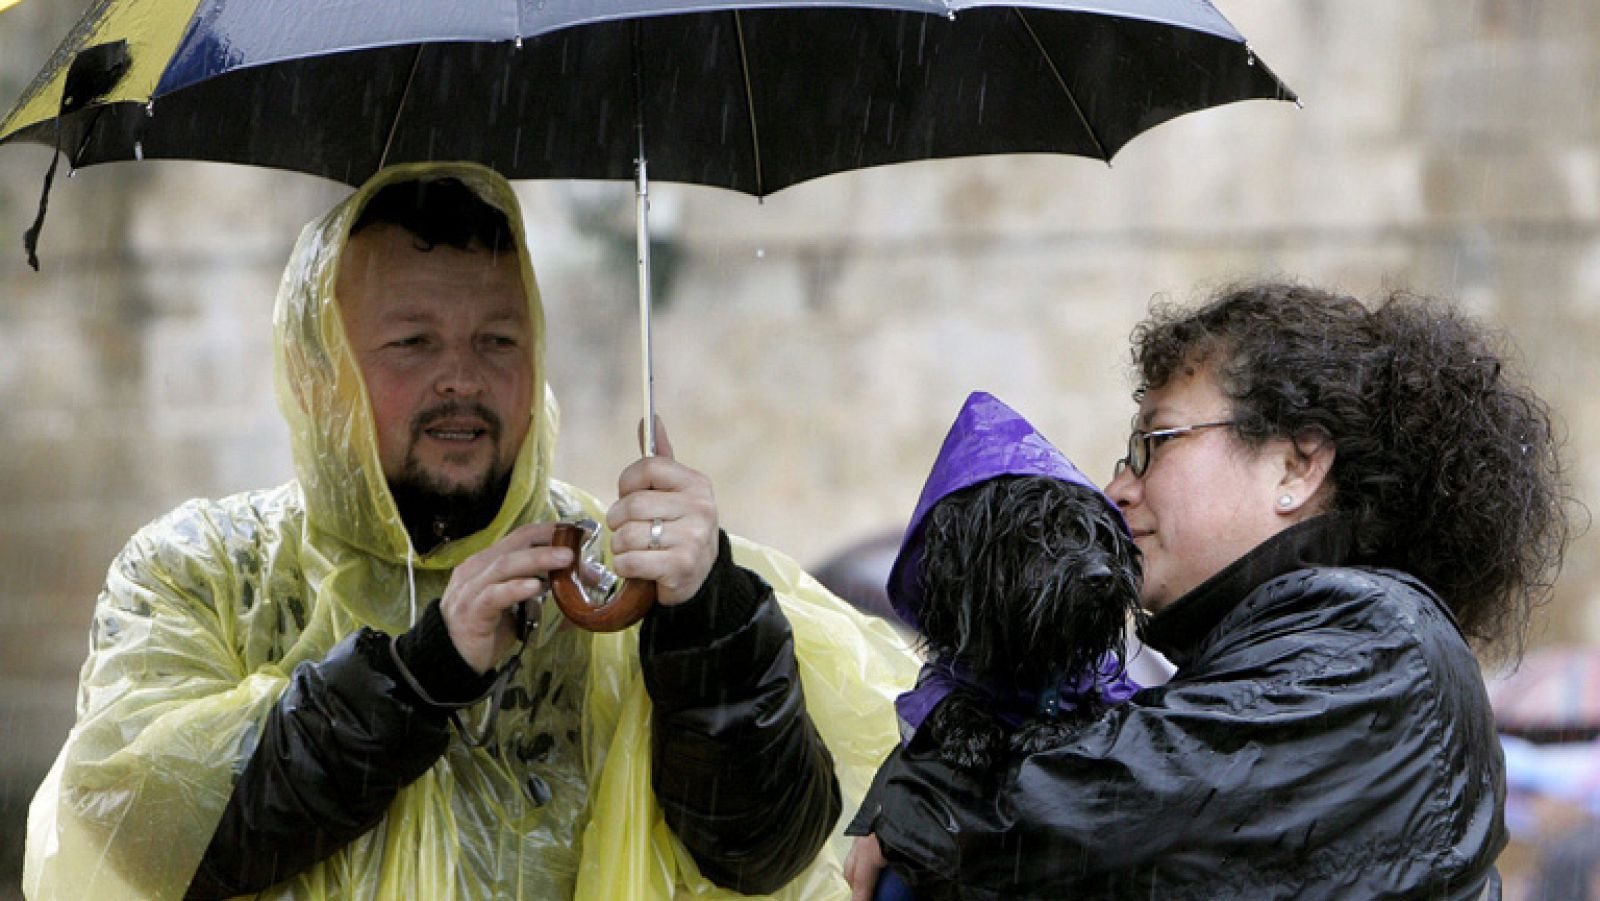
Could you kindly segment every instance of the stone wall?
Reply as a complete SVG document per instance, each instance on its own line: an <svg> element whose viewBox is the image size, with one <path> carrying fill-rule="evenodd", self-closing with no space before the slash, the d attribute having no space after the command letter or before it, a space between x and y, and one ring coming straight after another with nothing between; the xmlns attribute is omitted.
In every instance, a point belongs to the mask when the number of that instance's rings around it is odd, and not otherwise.
<svg viewBox="0 0 1600 901"><path fill-rule="evenodd" d="M1155 296L1184 301L1228 280L1263 273L1295 276L1370 297L1397 286L1447 295L1503 326L1524 352L1527 373L1565 417L1576 496L1591 499L1600 480L1600 354L1600 7L1587 0L1392 3L1387 0L1232 1L1220 4L1306 105L1249 102L1184 118L1133 141L1110 167L1082 159L1027 157L921 163L833 177L766 200L662 184L655 191L662 271L657 343L659 405L682 458L714 477L725 525L816 564L847 543L895 527L909 512L944 431L968 390L987 388L1023 411L1091 474L1104 479L1122 446L1129 412L1125 336ZM270 382L269 315L278 275L298 226L342 195L340 187L305 177L198 163L117 164L58 179L43 243L44 273L26 271L20 247L49 154L35 147L0 148L0 722L0 876L18 864L25 804L67 730L90 609L110 558L136 527L190 496L211 496L282 481L292 472ZM522 187L551 328L550 374L565 407L560 472L605 495L630 458L638 413L631 193L626 185L550 183ZM77 11L28 0L0 16L0 93L13 98ZM1593 535L1575 544L1540 641L1600 640Z"/></svg>

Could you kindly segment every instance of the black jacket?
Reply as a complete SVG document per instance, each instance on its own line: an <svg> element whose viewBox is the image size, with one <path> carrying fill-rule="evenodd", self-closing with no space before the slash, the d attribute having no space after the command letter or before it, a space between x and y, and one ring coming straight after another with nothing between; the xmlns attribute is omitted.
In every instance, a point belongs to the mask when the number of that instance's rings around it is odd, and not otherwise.
<svg viewBox="0 0 1600 901"><path fill-rule="evenodd" d="M876 832L892 866L929 897L1348 898L1498 898L1493 861L1505 843L1503 763L1477 664L1445 605L1426 586L1401 572L1337 566L1351 553L1348 526L1325 516L1281 533L1151 619L1147 640L1179 666L1170 683L1142 691L1080 730L1063 746L1016 761L1006 771L975 777L948 768L916 740L891 754L849 832Z"/></svg>
<svg viewBox="0 0 1600 901"><path fill-rule="evenodd" d="M657 799L669 824L691 852L704 875L721 885L750 893L773 892L810 863L839 816L841 801L829 753L806 713L788 624L764 580L734 564L725 534L715 564L699 594L683 605L654 608L642 624L641 664L653 707L653 772ZM226 897L260 891L327 856L379 823L396 793L429 769L451 741L448 710L424 702L397 670L395 654L434 701L465 701L482 693L494 676L477 676L453 650L436 600L412 630L396 640L367 628L348 637L321 661L296 667L289 687L268 716L260 741L237 780L230 800L188 892L190 898Z"/></svg>

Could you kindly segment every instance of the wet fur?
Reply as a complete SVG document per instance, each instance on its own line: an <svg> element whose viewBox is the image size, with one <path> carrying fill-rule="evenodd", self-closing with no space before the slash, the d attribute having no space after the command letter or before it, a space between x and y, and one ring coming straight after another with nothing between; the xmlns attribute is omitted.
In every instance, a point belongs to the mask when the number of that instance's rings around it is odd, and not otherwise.
<svg viewBox="0 0 1600 901"><path fill-rule="evenodd" d="M1104 498L1087 488L1041 477L1008 476L987 481L951 494L932 509L925 528L922 574L924 593L919 619L924 645L938 659L958 661L970 674L1038 688L1057 676L1091 669L1107 653L1123 654L1128 619L1138 617L1139 553ZM946 763L965 769L987 769L1004 749L1030 754L1056 744L1075 726L1099 711L1081 708L1060 718L1035 717L1009 733L992 714L992 704L976 689L960 689L941 702L923 724Z"/></svg>

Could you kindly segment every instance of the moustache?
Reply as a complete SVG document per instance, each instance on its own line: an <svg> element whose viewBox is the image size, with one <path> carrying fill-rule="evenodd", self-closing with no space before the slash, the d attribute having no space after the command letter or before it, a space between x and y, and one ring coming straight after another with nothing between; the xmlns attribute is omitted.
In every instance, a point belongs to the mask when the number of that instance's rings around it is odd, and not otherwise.
<svg viewBox="0 0 1600 901"><path fill-rule="evenodd" d="M444 420L456 417L473 417L481 420L485 425L490 438L498 443L502 429L501 421L497 414L480 403L459 401L446 401L421 411L414 417L411 428L412 441L419 440L425 430Z"/></svg>

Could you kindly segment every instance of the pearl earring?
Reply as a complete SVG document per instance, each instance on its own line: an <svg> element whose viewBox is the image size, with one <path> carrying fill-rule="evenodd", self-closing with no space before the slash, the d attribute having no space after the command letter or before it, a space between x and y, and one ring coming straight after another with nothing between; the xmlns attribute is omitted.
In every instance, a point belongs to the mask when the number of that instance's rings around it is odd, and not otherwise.
<svg viewBox="0 0 1600 901"><path fill-rule="evenodd" d="M1294 499L1292 495L1288 494L1284 494L1279 497L1278 502L1279 507L1287 509L1294 503Z"/></svg>

